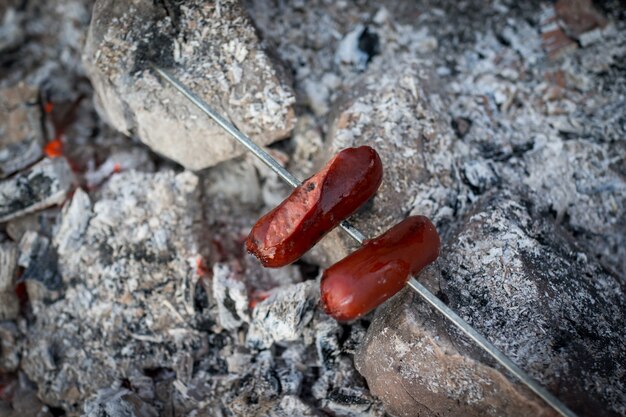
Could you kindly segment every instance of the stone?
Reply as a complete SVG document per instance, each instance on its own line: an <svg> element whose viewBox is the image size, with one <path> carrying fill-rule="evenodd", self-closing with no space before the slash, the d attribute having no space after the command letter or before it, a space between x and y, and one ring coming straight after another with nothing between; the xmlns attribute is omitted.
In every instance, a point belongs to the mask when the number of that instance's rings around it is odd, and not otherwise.
<svg viewBox="0 0 626 417"><path fill-rule="evenodd" d="M178 2L155 3L147 0L136 1L131 4L118 0L98 0L95 5L83 60L97 95L97 107L104 118L118 130L128 135L134 135L156 152L194 170L205 168L244 153L244 149L172 87L164 84L150 68L152 63L166 68L221 114L260 144L265 145L288 136L295 122L293 106L295 101L294 94L282 69L273 63L260 41L242 6L235 0L207 3L197 0Z"/></svg>
<svg viewBox="0 0 626 417"><path fill-rule="evenodd" d="M63 278L64 292L59 300L40 306L36 321L30 324L21 366L38 387L40 397L48 404L65 409L70 414L75 414L86 399L127 375L142 375L149 369L170 368L182 379L189 361L206 350L207 341L196 328L204 319L196 308L195 297L197 279L195 260L198 256L198 229L200 213L197 177L188 172L163 171L155 174L134 172L121 173L112 177L98 193L98 200L92 204L83 192L77 192L61 218L54 241L59 247L58 268Z"/></svg>
<svg viewBox="0 0 626 417"><path fill-rule="evenodd" d="M65 199L73 184L73 174L67 161L63 157L53 159L45 159L26 170L12 177L0 182L0 223L9 221L20 216L34 212L50 206L61 204Z"/></svg>
<svg viewBox="0 0 626 417"><path fill-rule="evenodd" d="M437 83L436 78L428 78L420 73L419 64L410 57L401 55L393 64L371 68L348 96L338 105L338 109L332 116L327 140L318 160L318 166L342 149L348 147L368 145L377 150L383 163L383 182L377 193L350 221L369 237L377 236L410 214L428 215L438 227L449 222L457 202L457 195L461 187L452 149L454 136L449 125L439 115L445 113L443 99L431 91ZM336 230L331 233L317 245L317 259L322 265L327 266L346 256L354 246L350 238Z"/></svg>
<svg viewBox="0 0 626 417"><path fill-rule="evenodd" d="M41 122L42 116L39 104L39 89L20 82L17 86L0 89L0 178L4 178L34 163L43 156L44 137ZM15 11L11 9L5 14L5 19ZM6 25L2 25L3 31ZM2 46L0 40L0 51Z"/></svg>
<svg viewBox="0 0 626 417"><path fill-rule="evenodd" d="M247 343L256 348L269 348L273 343L280 342L295 341L301 336L305 327L313 316L314 310L319 298L319 293L316 281L307 281L300 283L279 287L265 300L256 305L252 313L252 318L247 336Z"/></svg>
<svg viewBox="0 0 626 417"><path fill-rule="evenodd" d="M576 245L559 227L546 220L540 220L528 205L528 200L519 200L505 192L484 195L452 232L444 248L439 262L419 278L465 320L528 373L579 415L610 416L622 415L626 410L623 386L626 304L623 291L615 277L606 273L596 262L580 255ZM517 382L508 379L505 372L478 348L408 289L379 310L356 357L357 368L365 377L372 392L382 399L389 411L400 416L425 415L500 415L517 416L556 415L551 409Z"/></svg>

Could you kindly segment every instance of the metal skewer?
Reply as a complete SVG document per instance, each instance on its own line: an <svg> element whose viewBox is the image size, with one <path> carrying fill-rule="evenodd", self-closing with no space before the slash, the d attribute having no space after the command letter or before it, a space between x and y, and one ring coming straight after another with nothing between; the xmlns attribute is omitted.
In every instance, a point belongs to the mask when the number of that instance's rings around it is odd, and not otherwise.
<svg viewBox="0 0 626 417"><path fill-rule="evenodd" d="M526 373L490 342L420 283L415 278L411 277L407 285L415 291L425 300L499 363L561 415L567 417L578 417L569 408ZM154 70L166 81L180 92L197 107L212 119L233 137L262 161L292 187L296 187L302 183L296 178L265 151L219 114L178 80L161 68L154 66ZM347 221L343 221L339 226L361 245L365 239L364 235Z"/></svg>

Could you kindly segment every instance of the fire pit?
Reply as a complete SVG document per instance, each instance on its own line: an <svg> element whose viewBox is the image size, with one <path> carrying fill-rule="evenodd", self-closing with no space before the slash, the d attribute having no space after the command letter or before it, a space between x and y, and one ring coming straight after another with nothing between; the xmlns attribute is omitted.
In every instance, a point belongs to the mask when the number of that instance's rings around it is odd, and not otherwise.
<svg viewBox="0 0 626 417"><path fill-rule="evenodd" d="M416 416L551 416L557 413L410 290L403 290L372 313L350 323L338 323L318 308L321 272L356 249L354 242L334 229L298 262L270 270L245 251L245 240L255 222L290 193L288 186L161 78L152 65L166 69L302 180L311 175L343 148L369 145L379 153L385 170L379 192L349 220L371 239L412 214L430 217L442 238L441 256L416 279L580 417L625 415L626 311L626 99L626 20L618 2L596 5L584 0L546 4L455 2L328 2L88 0L8 1L0 5L0 294L0 416Z"/></svg>

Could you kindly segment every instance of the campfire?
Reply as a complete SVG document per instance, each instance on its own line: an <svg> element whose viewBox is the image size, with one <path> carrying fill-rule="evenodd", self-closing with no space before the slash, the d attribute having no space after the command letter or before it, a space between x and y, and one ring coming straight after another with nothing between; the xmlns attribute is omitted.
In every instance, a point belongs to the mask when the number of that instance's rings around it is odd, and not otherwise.
<svg viewBox="0 0 626 417"><path fill-rule="evenodd" d="M6 416L460 416L617 416L626 414L626 294L626 70L626 20L618 2L565 1L537 4L465 2L380 2L73 0L48 1L8 0L0 4L0 414Z"/></svg>

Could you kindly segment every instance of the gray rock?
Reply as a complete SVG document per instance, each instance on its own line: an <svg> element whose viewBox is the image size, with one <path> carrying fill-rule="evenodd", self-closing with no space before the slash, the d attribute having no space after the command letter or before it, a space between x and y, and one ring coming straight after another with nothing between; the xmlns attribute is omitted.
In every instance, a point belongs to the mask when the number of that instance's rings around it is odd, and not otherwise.
<svg viewBox="0 0 626 417"><path fill-rule="evenodd" d="M123 389L105 389L98 392L95 398L89 400L85 403L83 415L87 417L156 417L159 415L156 409L149 404L143 401L138 395L131 391Z"/></svg>
<svg viewBox="0 0 626 417"><path fill-rule="evenodd" d="M181 2L156 3L146 0L135 1L131 4L117 0L100 0L95 4L83 61L97 94L97 103L101 113L115 128L129 135L135 134L155 151L191 169L198 170L245 153L231 138L171 87L162 84L149 67L151 62L168 68L178 78L246 133L263 145L288 136L294 124L294 95L281 70L273 64L261 45L254 29L238 1L232 0L211 4L196 0Z"/></svg>
<svg viewBox="0 0 626 417"><path fill-rule="evenodd" d="M268 348L275 342L284 342L297 340L312 317L319 297L319 292L316 281L306 281L301 283L289 285L277 288L270 297L258 304L253 311L249 330L247 336L248 344L257 348Z"/></svg>
<svg viewBox="0 0 626 417"><path fill-rule="evenodd" d="M43 156L43 150L44 141L41 120L42 116L38 101L39 90L26 84L20 84L15 87L0 89L0 179L16 172L35 162ZM5 14L5 19L16 13L11 9ZM2 30L9 27L2 24ZM2 48L2 41L0 41L0 51Z"/></svg>
<svg viewBox="0 0 626 417"><path fill-rule="evenodd" d="M429 216L440 226L450 221L456 207L460 184L454 160L451 128L438 116L446 111L441 97L429 90L437 84L436 78L425 78L418 62L408 56L400 55L395 62L369 70L332 116L329 134L321 160L325 161L345 147L368 145L376 149L380 155L384 167L383 182L376 195L351 221L368 236L372 237L381 233L411 213ZM332 263L346 256L353 244L347 236L340 236L336 230L321 241L317 250L322 265Z"/></svg>
<svg viewBox="0 0 626 417"><path fill-rule="evenodd" d="M206 340L195 327L197 318L194 302L197 278L194 265L198 252L197 245L199 208L197 190L198 178L187 172L176 175L168 170L157 174L129 172L113 176L100 191L97 202L92 205L83 193L78 192L62 217L55 242L59 244L59 267L65 287L62 299L41 306L36 320L28 329L28 339L22 363L23 368L39 387L39 396L49 404L62 407L73 415L84 401L98 390L112 386L113 382L128 375L142 375L145 369L169 368L182 377L186 373L187 363L206 349Z"/></svg>
<svg viewBox="0 0 626 417"><path fill-rule="evenodd" d="M624 366L624 351L626 308L624 294L617 280L579 252L577 247L554 225L533 215L525 205L505 194L486 195L457 227L443 249L440 262L421 278L453 309L521 367L581 416L616 416L625 413ZM516 383L508 380L505 373L476 347L413 294L405 292L380 309L356 358L357 368L366 378L373 393L380 397L391 412L401 415L504 415L517 416L553 415L553 411Z"/></svg>
<svg viewBox="0 0 626 417"><path fill-rule="evenodd" d="M62 203L72 186L73 180L73 174L67 161L63 158L45 159L27 170L0 182L0 222L5 222L23 215L54 205Z"/></svg>

